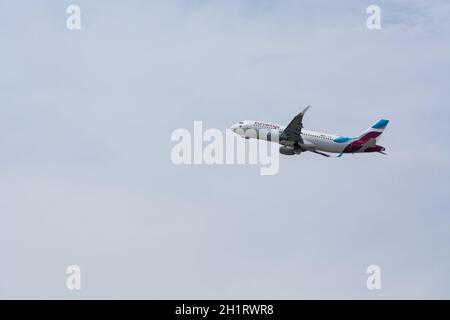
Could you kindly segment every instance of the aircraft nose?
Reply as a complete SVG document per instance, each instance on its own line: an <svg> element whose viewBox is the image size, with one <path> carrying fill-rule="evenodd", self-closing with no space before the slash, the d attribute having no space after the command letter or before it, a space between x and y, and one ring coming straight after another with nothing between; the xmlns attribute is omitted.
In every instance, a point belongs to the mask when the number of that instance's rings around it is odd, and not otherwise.
<svg viewBox="0 0 450 320"><path fill-rule="evenodd" d="M238 128L238 124L233 124L230 128L233 132Z"/></svg>

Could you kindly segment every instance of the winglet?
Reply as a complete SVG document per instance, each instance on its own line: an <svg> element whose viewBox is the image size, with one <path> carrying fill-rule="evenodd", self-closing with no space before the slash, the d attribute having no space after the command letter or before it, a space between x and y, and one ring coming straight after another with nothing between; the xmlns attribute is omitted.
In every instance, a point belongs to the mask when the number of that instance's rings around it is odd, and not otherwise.
<svg viewBox="0 0 450 320"><path fill-rule="evenodd" d="M300 113L304 115L306 111L310 108L310 105L309 105Z"/></svg>

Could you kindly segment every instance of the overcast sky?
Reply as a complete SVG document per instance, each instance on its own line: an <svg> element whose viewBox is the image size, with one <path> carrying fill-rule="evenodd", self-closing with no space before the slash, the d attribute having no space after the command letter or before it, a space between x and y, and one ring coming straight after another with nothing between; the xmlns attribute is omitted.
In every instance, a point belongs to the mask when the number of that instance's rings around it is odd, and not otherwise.
<svg viewBox="0 0 450 320"><path fill-rule="evenodd" d="M0 298L192 298L278 298L291 299L314 298L450 298L450 128L450 4L446 1L376 1L381 9L381 30L366 29L366 9L373 1L47 1L4 1L0 2L0 288ZM307 153L293 157L281 156L278 175L261 176L257 165L175 166L170 159L172 131L179 128L193 129L193 120L202 120L204 127L224 130L239 120L250 119L286 124L307 104L313 105L303 120L306 129L356 136L382 117L391 120L380 142L389 154L346 155L338 159ZM75 264L82 268L82 290L73 292L66 288L66 266ZM66 7L73 3L82 7L81 30L69 31L66 27ZM382 289L376 292L366 289L367 265L380 265L382 272Z"/></svg>

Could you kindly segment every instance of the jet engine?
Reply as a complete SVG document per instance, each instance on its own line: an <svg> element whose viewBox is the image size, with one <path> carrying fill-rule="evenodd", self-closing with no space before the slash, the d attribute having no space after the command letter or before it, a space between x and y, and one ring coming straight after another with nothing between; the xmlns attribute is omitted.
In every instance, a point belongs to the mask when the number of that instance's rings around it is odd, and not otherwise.
<svg viewBox="0 0 450 320"><path fill-rule="evenodd" d="M279 148L279 152L282 154L287 155L292 155L299 154L302 152L301 148L297 145L293 145L295 146L282 146Z"/></svg>

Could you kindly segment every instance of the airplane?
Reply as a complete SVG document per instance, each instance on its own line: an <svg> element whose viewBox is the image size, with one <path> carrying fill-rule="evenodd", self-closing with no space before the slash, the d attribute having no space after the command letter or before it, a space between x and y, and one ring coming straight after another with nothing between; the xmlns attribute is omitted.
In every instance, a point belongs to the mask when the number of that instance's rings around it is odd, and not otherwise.
<svg viewBox="0 0 450 320"><path fill-rule="evenodd" d="M279 142L280 146L279 152L284 155L294 155L309 151L326 157L330 157L330 153L338 154L337 157L341 157L344 153L364 153L377 152L385 155L385 147L377 144L380 137L390 120L381 119L357 137L351 137L317 132L303 129L303 116L310 106L307 106L304 110L297 115L293 119L286 127L281 125L251 120L241 121L231 126L231 130L235 133L246 139L254 138L263 140Z"/></svg>

